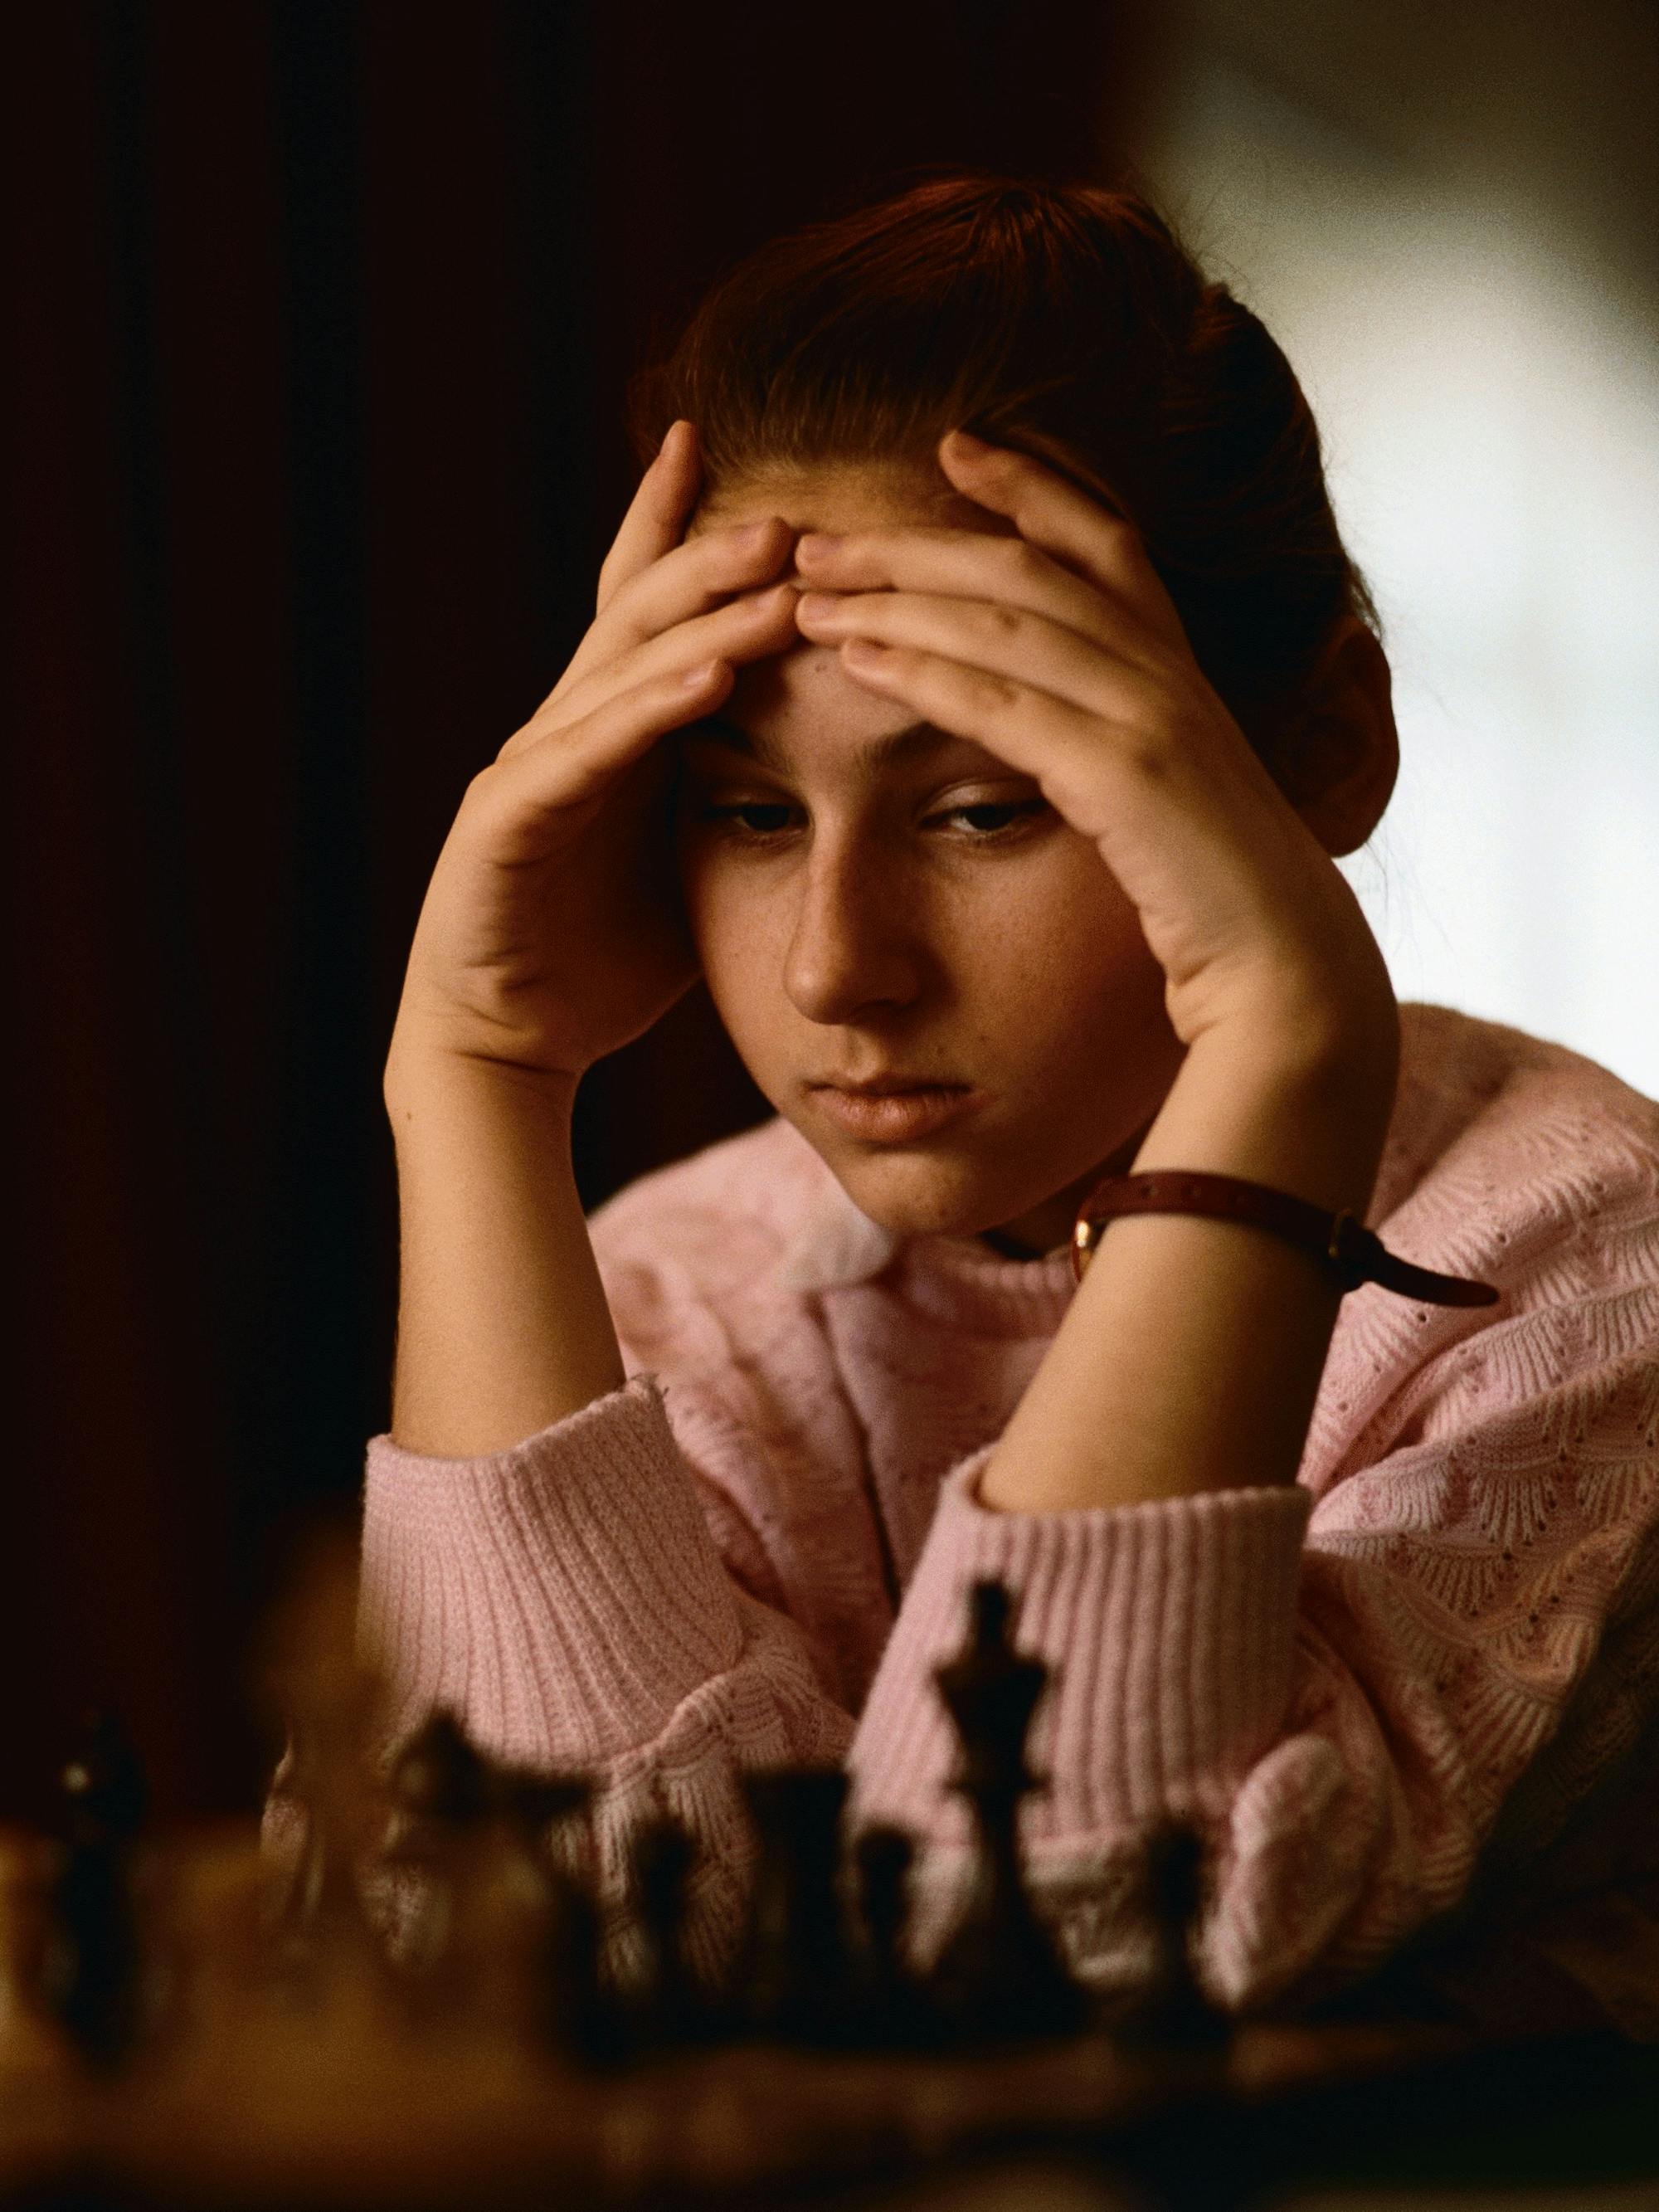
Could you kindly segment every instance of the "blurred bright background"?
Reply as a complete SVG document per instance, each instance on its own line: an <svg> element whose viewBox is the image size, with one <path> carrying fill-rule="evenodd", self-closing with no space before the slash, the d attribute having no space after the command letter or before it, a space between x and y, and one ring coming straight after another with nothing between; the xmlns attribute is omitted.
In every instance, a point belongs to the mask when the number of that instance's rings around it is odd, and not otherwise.
<svg viewBox="0 0 1659 2212"><path fill-rule="evenodd" d="M1142 177L1206 264L1261 314L1297 369L1322 425L1338 518L1379 602L1395 678L1403 768L1378 835L1344 866L1388 955L1399 997L1452 1005L1568 1044L1659 1096L1659 13L1645 0L1593 0L1569 9L1522 0L1331 6L1297 0L1197 0L1168 26L1135 149Z"/></svg>

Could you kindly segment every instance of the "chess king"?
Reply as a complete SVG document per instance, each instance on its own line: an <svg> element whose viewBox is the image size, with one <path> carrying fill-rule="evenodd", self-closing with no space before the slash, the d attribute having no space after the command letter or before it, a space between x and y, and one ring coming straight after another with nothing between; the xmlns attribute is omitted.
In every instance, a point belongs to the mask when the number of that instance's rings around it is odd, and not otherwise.
<svg viewBox="0 0 1659 2212"><path fill-rule="evenodd" d="M1270 334L1132 192L955 174L770 244L726 276L628 399L644 472L599 572L593 623L540 708L479 763L430 875L384 1075L402 1210L400 1313L390 1426L368 1446L361 1627L391 1681L390 1743L445 1708L494 1759L586 1780L585 1850L612 1920L626 1918L641 1833L668 1814L691 1845L647 1852L653 1892L684 1895L689 1961L709 1970L740 1944L758 1847L746 1784L763 1769L844 1771L848 1832L914 1839L918 1956L945 1946L976 1850L938 1688L976 1583L1009 1593L1022 1654L1045 1668L1016 1841L1042 1924L1091 1987L1130 1991L1156 1969L1146 1847L1172 1820L1199 1840L1190 1966L1211 2002L1235 2012L1350 1986L1452 1909L1538 1895L1583 1819L1601 1819L1655 1702L1659 1486L1659 1108L1566 1048L1445 1007L1404 1003L1337 862L1371 836L1395 786L1399 744L1376 612L1337 532L1307 400ZM755 1128L643 1176L586 1218L570 1160L572 1106L589 1069L650 1029L699 979L772 1114ZM288 1769L271 1801L278 1844L301 1825Z"/></svg>

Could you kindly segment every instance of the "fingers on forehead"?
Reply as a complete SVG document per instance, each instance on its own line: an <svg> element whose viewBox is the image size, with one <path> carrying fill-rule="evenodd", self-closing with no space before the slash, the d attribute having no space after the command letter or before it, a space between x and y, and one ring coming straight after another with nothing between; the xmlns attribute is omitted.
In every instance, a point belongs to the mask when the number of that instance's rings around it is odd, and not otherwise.
<svg viewBox="0 0 1659 2212"><path fill-rule="evenodd" d="M973 589L1000 592L1022 601L1038 590L1047 599L1061 589L1069 599L1085 580L1062 547L1052 550L1022 536L969 530L917 528L854 532L841 539L834 563L825 563L823 580L832 586L840 575L850 580L890 581L896 585L956 584Z"/></svg>
<svg viewBox="0 0 1659 2212"><path fill-rule="evenodd" d="M660 624L703 610L726 595L760 586L775 573L775 564L763 562L754 542L743 543L734 527L719 527L689 537L631 575L625 587L624 611L647 633Z"/></svg>
<svg viewBox="0 0 1659 2212"><path fill-rule="evenodd" d="M899 525L824 534L831 539L833 561L875 561L913 567L921 560L936 571L942 558L957 565L981 566L988 549L1010 549L1012 559L1018 560L1022 540L1003 532L939 526Z"/></svg>
<svg viewBox="0 0 1659 2212"><path fill-rule="evenodd" d="M645 471L619 526L599 572L601 608L625 584L633 580L678 540L695 507L697 493L695 479L677 481L671 470L654 465Z"/></svg>

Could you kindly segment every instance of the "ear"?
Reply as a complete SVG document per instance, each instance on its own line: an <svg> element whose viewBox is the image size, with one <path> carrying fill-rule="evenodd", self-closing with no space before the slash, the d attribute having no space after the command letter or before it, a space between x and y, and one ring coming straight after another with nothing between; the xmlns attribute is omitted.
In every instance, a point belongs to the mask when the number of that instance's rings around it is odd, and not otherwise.
<svg viewBox="0 0 1659 2212"><path fill-rule="evenodd" d="M1360 848L1372 833L1388 805L1399 771L1399 753L1389 663L1378 639L1358 617L1342 617L1292 707L1276 727L1268 761L1276 781L1302 819L1332 857L1341 857Z"/></svg>

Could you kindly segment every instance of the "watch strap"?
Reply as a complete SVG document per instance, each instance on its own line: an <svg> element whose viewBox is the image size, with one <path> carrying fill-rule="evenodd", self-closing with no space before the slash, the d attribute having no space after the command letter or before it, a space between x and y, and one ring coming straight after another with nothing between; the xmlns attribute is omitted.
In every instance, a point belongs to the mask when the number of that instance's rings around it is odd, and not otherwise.
<svg viewBox="0 0 1659 2212"><path fill-rule="evenodd" d="M1423 1267L1393 1253L1349 1211L1333 1212L1304 1199L1241 1178L1206 1171L1163 1170L1106 1178L1096 1187L1079 1210L1073 1232L1071 1263L1079 1283L1106 1222L1124 1214L1174 1212L1231 1220L1266 1230L1321 1258L1346 1292L1369 1280L1403 1297L1448 1306L1483 1306L1498 1302L1502 1292L1492 1285Z"/></svg>

